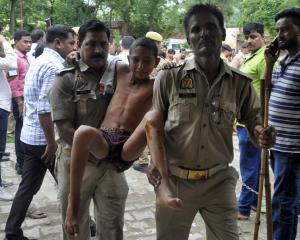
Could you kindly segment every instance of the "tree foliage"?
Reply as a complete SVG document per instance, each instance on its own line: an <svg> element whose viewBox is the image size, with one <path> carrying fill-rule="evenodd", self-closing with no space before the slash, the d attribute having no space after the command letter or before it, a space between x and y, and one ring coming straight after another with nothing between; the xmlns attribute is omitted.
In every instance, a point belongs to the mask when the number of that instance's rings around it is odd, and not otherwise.
<svg viewBox="0 0 300 240"><path fill-rule="evenodd" d="M152 30L162 33L166 37L177 35L183 32L182 21L184 14L190 6L200 1L198 0L117 0L45 0L41 1L31 0L1 0L0 22L0 26L8 27L11 19L10 30L11 33L21 27L21 15L20 11L21 1L23 2L23 25L26 30L30 31L34 28L46 28L45 19L51 17L53 23L59 23L71 26L79 26L85 21L92 18L97 18L105 22L110 26L114 22L121 22L123 26L121 34L129 34L136 37L144 35L147 31ZM203 0L202 3L211 3L217 5L224 13L226 27L240 27L247 22L256 21L264 23L267 31L274 36L274 15L279 11L287 7L300 6L300 0ZM12 3L15 3L15 11L9 15L11 9Z"/></svg>
<svg viewBox="0 0 300 240"><path fill-rule="evenodd" d="M289 7L300 7L300 0L243 0L240 5L241 13L241 17L237 24L241 26L248 22L258 22L263 23L267 32L271 37L275 36L275 23L274 18L277 13L282 10Z"/></svg>

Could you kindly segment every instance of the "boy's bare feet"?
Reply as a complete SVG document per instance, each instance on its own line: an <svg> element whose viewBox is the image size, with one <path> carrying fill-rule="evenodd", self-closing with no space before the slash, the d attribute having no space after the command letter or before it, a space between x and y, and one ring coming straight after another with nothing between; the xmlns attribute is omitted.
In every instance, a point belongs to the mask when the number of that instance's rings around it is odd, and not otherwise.
<svg viewBox="0 0 300 240"><path fill-rule="evenodd" d="M157 200L157 202L161 205L177 209L181 208L183 204L181 199L173 197L169 187L167 183L164 182L166 181L162 181L160 185L156 188Z"/></svg>

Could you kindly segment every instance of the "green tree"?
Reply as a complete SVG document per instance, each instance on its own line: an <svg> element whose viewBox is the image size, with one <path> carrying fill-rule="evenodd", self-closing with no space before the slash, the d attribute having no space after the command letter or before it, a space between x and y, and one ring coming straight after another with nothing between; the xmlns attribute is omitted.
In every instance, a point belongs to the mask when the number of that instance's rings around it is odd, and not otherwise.
<svg viewBox="0 0 300 240"><path fill-rule="evenodd" d="M275 25L274 18L277 13L282 10L286 8L291 7L300 6L300 0L243 0L241 3L241 17L239 23L240 27L241 26L248 22L259 22L264 24L267 34L269 34L271 38L275 36Z"/></svg>

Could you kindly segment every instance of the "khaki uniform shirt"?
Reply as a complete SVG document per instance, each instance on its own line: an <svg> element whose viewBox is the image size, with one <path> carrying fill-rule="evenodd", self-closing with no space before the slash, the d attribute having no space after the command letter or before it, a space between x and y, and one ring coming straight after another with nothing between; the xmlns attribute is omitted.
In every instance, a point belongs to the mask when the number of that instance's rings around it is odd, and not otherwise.
<svg viewBox="0 0 300 240"><path fill-rule="evenodd" d="M220 72L210 87L204 74L195 63L194 58L191 58L182 66L175 68L161 71L156 78L154 86L153 107L164 115L165 121L165 141L168 161L171 165L183 167L189 169L207 169L219 164L232 162L233 155L232 131L235 118L244 123L252 134L254 129L257 124L261 124L260 113L260 104L257 96L249 78L238 71L232 69L221 61Z"/></svg>
<svg viewBox="0 0 300 240"><path fill-rule="evenodd" d="M96 128L100 127L101 123L104 119L107 108L114 92L116 83L115 82L116 77L115 75L117 59L112 59L108 64L107 68L102 77L92 69L87 66L84 62L79 61L78 67L66 68L57 74L53 85L49 93L49 98L52 110L52 119L54 122L60 120L67 119L72 121L76 130L81 125L88 125ZM57 141L65 150L71 147L59 136L57 136Z"/></svg>
<svg viewBox="0 0 300 240"><path fill-rule="evenodd" d="M167 60L161 57L159 57L160 59L160 61L156 68L154 68L150 74L150 78L155 78L160 70L164 69L163 68L168 62Z"/></svg>

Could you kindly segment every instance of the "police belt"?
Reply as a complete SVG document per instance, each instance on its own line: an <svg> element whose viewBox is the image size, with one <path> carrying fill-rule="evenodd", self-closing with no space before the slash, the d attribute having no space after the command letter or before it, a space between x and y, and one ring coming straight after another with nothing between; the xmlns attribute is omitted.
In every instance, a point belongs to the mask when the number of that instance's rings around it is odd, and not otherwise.
<svg viewBox="0 0 300 240"><path fill-rule="evenodd" d="M219 164L211 168L202 170L192 169L186 169L181 167L171 166L170 165L169 169L172 175L176 176L182 179L191 180L200 180L207 179L220 171L225 169L228 168L228 163L224 164Z"/></svg>

